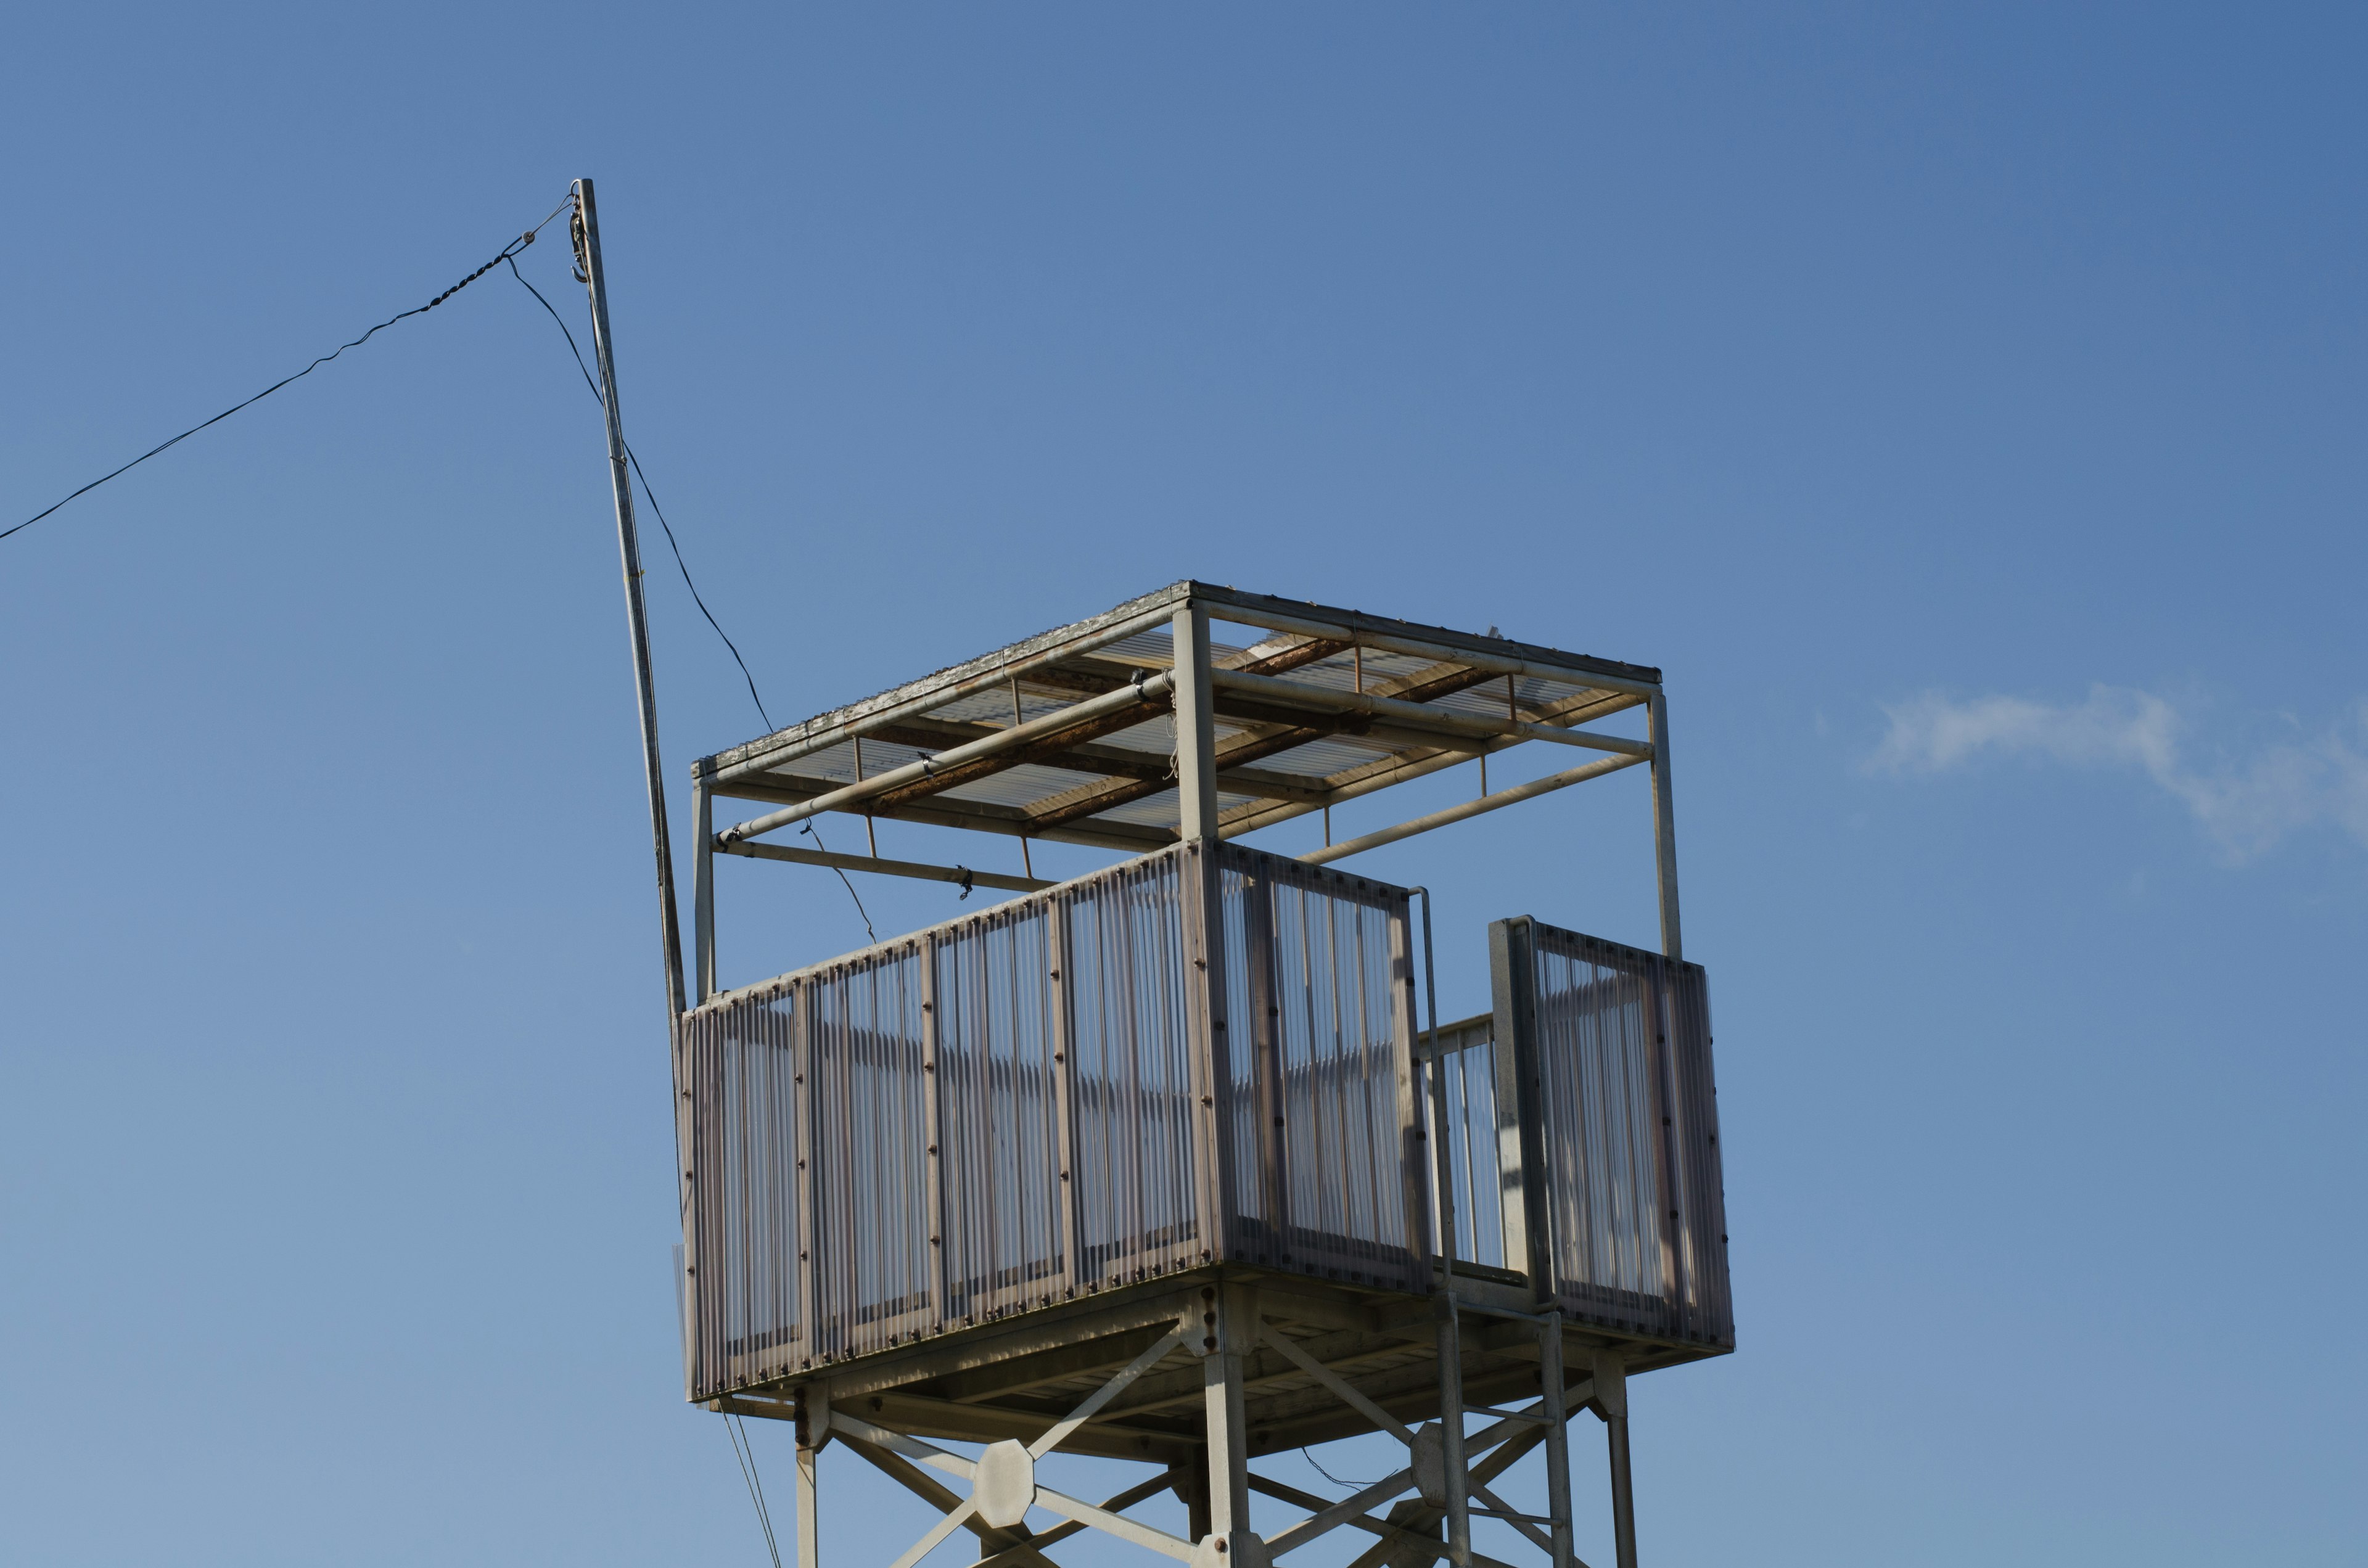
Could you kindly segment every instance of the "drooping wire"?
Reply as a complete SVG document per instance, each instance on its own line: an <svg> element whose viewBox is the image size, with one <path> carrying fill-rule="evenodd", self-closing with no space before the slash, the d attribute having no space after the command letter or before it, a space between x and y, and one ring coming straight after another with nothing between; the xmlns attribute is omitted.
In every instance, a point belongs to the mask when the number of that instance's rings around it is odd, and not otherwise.
<svg viewBox="0 0 2368 1568"><path fill-rule="evenodd" d="M359 336L318 358L300 370L144 452L120 467L84 485L38 514L0 532L2 540L58 511L72 501L309 374L348 350L365 344L379 332L404 320L430 312L497 266L511 260L535 239L537 233L573 204L573 194L542 221L512 241L493 258L422 305L398 313L369 328Z"/></svg>
<svg viewBox="0 0 2368 1568"><path fill-rule="evenodd" d="M1307 1447L1302 1447L1299 1450L1302 1456L1317 1472L1335 1484L1360 1491L1375 1483L1345 1479L1335 1476L1318 1462Z"/></svg>
<svg viewBox="0 0 2368 1568"><path fill-rule="evenodd" d="M843 868L832 867L849 893L866 927L868 940L876 947L878 938L859 893ZM801 835L814 836L818 847L827 854L827 846L812 820L808 819L801 827Z"/></svg>
<svg viewBox="0 0 2368 1568"><path fill-rule="evenodd" d="M682 552L635 454L628 442L625 452L654 513L659 520L683 579L697 607L729 651L738 665L768 733L774 730L752 676L736 645L709 610L689 574ZM570 329L550 302L516 267L514 260L504 256L518 281L531 293L562 331L590 393L606 407L598 385L589 370Z"/></svg>
<svg viewBox="0 0 2368 1568"><path fill-rule="evenodd" d="M750 672L738 649L706 606L689 574L684 557L630 442L625 448L629 461L665 533L683 580L702 615L732 653L768 733L774 729ZM514 278L531 294L562 332L587 390L605 407L605 403L570 328L547 298L508 260ZM871 942L877 945L876 932L856 888L842 868L832 867L856 906ZM802 828L802 833L814 837L819 847L828 849L811 821Z"/></svg>
<svg viewBox="0 0 2368 1568"><path fill-rule="evenodd" d="M734 1415L727 1414L725 1426L727 1437L732 1440L735 1458L739 1462L775 1568L780 1568L780 1554L755 1465L753 1447L749 1442L743 1419Z"/></svg>

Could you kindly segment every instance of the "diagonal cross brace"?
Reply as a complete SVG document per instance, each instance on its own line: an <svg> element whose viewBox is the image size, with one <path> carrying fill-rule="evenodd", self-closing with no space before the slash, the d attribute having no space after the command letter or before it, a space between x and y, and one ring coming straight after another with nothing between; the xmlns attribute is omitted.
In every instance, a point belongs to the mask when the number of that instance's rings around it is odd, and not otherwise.
<svg viewBox="0 0 2368 1568"><path fill-rule="evenodd" d="M1194 1554L1191 1543L1115 1512L1038 1484L1032 1488L1033 1502L1082 1526L1087 1526L1188 1563ZM1031 1460L1047 1455L1180 1343L1186 1331L1181 1325L1145 1349L1067 1416L1046 1431L1027 1450ZM978 1464L928 1443L846 1414L833 1412L829 1424L849 1437L976 1483ZM990 1545L1003 1545L1009 1536L973 1522L980 1505L975 1490L971 1497L953 1503L951 1493L943 1494L951 1506L926 1535L895 1562L892 1568L911 1568L956 1529L967 1525ZM1022 1544L994 1554L997 1559L1023 1551L1042 1562L1046 1560Z"/></svg>
<svg viewBox="0 0 2368 1568"><path fill-rule="evenodd" d="M1381 1543L1372 1549L1374 1555L1399 1550L1428 1553L1430 1559L1445 1558L1446 1544L1435 1537L1426 1536L1397 1524L1360 1515L1341 1522L1381 1537ZM1325 1509L1326 1499L1260 1475L1252 1474L1248 1482L1253 1489L1314 1512ZM1477 1568L1511 1568L1499 1560L1474 1551L1473 1561Z"/></svg>
<svg viewBox="0 0 2368 1568"><path fill-rule="evenodd" d="M841 1440L852 1450L944 1514L960 1507L962 1499L905 1457L890 1452L850 1432L841 1432ZM999 1529L974 1517L964 1522L989 1555L982 1561L1000 1563L1030 1564L1034 1568L1059 1568L1042 1550L1048 1540L1025 1537L1013 1530Z"/></svg>
<svg viewBox="0 0 2368 1568"><path fill-rule="evenodd" d="M1066 1417L1028 1446L1031 1459L1042 1459L1099 1411L1142 1374L1151 1369L1181 1341L1185 1331L1180 1326L1148 1347Z"/></svg>
<svg viewBox="0 0 2368 1568"><path fill-rule="evenodd" d="M1287 1336L1277 1333L1263 1324L1258 1330L1260 1338L1305 1373L1313 1377L1342 1401L1411 1448L1416 1438L1412 1431L1326 1367L1305 1353Z"/></svg>

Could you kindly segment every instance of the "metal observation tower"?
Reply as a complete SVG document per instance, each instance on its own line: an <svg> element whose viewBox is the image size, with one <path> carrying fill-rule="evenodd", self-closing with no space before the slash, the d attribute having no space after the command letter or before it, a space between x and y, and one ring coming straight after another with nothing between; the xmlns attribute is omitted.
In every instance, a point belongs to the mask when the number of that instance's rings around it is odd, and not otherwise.
<svg viewBox="0 0 2368 1568"><path fill-rule="evenodd" d="M1602 1422L1618 1565L1636 1562L1627 1429L1634 1377L1734 1347L1704 971L1681 960L1665 704L1658 670L1187 581L696 762L694 935L688 995L677 932L633 529L588 182L581 193L653 799L667 962L683 1238L686 1397L714 1410L795 1423L800 1568L819 1568L818 1470L832 1452L882 1470L918 1500L909 1527L878 1520L861 1568L906 1568L960 1532L975 1568L1053 1568L1060 1544L1089 1529L1197 1568L1261 1568L1339 1530L1362 1538L1353 1567L1584 1568L1573 1551L1570 1425L1584 1413ZM1523 915L1487 927L1492 1010L1446 1024L1435 1017L1428 895L1339 868L1360 852L1641 764L1651 770L1660 950L1622 946ZM1013 892L1008 902L811 967L726 991L715 984L716 855L956 881ZM1250 846L1247 835L1465 763L1531 744L1573 748L1575 767L1293 858ZM1032 840L1093 845L1125 858L1063 882L803 849L775 836L824 812L1016 836L996 858L1029 865ZM1392 1473L1337 1502L1260 1471L1266 1456L1367 1432L1404 1446ZM1062 1455L1139 1462L1141 1478L1111 1496L1064 1488ZM1543 1513L1507 1503L1498 1478L1542 1449ZM1645 739L1595 727L1640 708Z"/></svg>

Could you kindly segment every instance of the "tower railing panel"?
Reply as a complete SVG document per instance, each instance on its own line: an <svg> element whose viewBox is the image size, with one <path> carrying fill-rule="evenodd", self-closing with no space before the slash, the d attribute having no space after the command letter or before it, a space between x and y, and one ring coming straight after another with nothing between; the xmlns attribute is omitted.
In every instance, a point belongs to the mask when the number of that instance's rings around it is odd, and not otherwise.
<svg viewBox="0 0 2368 1568"><path fill-rule="evenodd" d="M1428 1289L1428 1244L1412 1080L1412 974L1405 891L1236 846L1183 845L818 967L722 995L684 1016L681 1031L692 1113L687 1293L692 1395L701 1399L1022 1312L1234 1256L1338 1280Z"/></svg>
<svg viewBox="0 0 2368 1568"><path fill-rule="evenodd" d="M1716 1108L1705 978L1701 967L1523 919L1493 926L1500 1153L1520 1174L1507 1180L1506 1224L1528 1271L1548 1270L1563 1309L1574 1318L1639 1335L1729 1346L1733 1341Z"/></svg>
<svg viewBox="0 0 2368 1568"><path fill-rule="evenodd" d="M1413 1085L1413 983L1406 890L1229 845L1220 852L1227 1033L1226 1067L1235 1202L1234 1256L1325 1277L1422 1290L1429 1276L1422 1157L1413 1139L1419 1123Z"/></svg>

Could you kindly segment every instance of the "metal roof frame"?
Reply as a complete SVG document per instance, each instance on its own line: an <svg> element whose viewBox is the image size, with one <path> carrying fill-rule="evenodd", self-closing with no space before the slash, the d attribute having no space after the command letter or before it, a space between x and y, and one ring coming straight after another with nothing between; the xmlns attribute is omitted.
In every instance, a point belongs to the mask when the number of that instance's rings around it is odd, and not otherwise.
<svg viewBox="0 0 2368 1568"><path fill-rule="evenodd" d="M1652 767L1666 951L1677 956L1676 898L1661 671L1651 667L1188 580L701 759L692 767L697 833L698 995L712 994L713 853L1029 892L1053 884L1034 877L1025 846L1039 838L1144 855L1191 837L1233 838L1474 760L1520 744L1564 744L1593 755L1578 766L1301 856L1322 864L1643 763ZM1019 836L1027 876L861 856L767 843L766 835L829 812ZM1640 741L1588 728L1594 722L1639 706L1647 710L1649 739ZM717 797L773 808L716 830ZM1248 627L1259 634L1247 647L1211 642L1210 624Z"/></svg>

